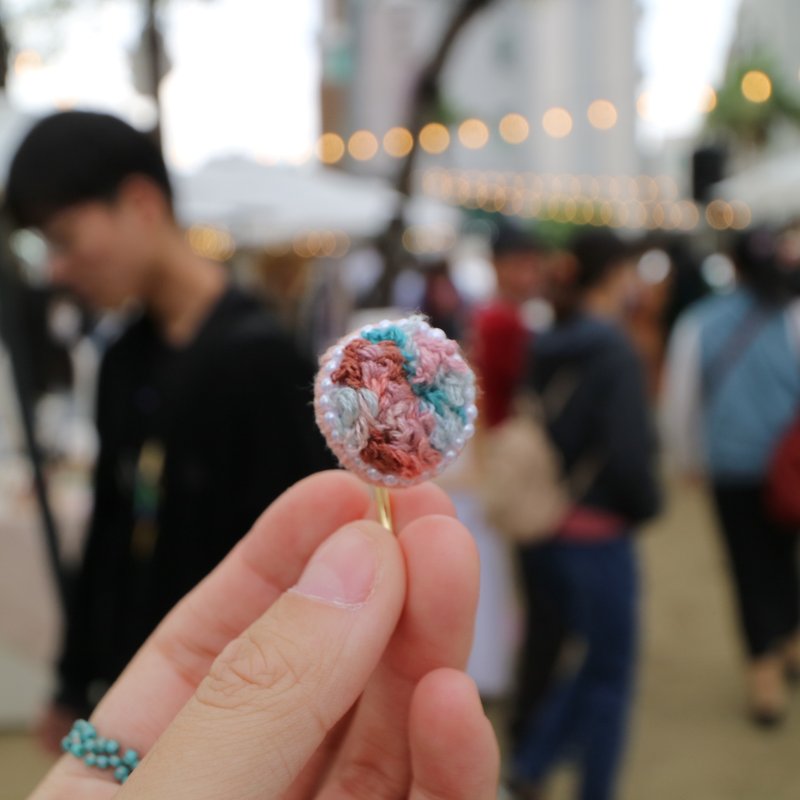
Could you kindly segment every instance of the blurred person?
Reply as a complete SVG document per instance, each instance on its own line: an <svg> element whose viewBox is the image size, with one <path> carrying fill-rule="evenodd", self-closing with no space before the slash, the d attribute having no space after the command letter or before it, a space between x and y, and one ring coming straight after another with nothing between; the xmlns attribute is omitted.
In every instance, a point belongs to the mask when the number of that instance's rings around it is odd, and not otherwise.
<svg viewBox="0 0 800 800"><path fill-rule="evenodd" d="M497 743L473 683L461 671L470 646L478 588L479 561L467 530L452 515L452 507L444 493L429 484L391 492L396 538L372 519L370 491L354 476L338 471L313 476L292 487L268 508L241 542L207 578L175 607L102 700L91 719L94 732L141 757L121 790L108 769L88 765L93 760L65 753L29 799L102 798L243 798L440 798L444 800L497 800L499 759ZM84 742L93 732L82 724Z"/></svg>
<svg viewBox="0 0 800 800"><path fill-rule="evenodd" d="M676 465L694 479L707 476L731 572L747 660L747 690L750 715L755 723L769 726L781 721L786 709L785 676L800 677L800 585L796 534L773 519L765 503L765 484L772 455L800 408L800 303L794 300L795 273L781 267L781 241L769 229L761 228L740 235L732 250L738 278L736 290L699 301L680 316L670 343L664 413L667 436Z"/></svg>
<svg viewBox="0 0 800 800"><path fill-rule="evenodd" d="M506 223L497 233L493 242L493 265L496 277L496 294L490 302L477 308L472 316L470 336L470 354L481 388L481 422L490 428L507 418L520 379L523 373L528 342L528 331L523 318L522 306L540 293L542 278L542 262L545 249L541 242L532 234Z"/></svg>
<svg viewBox="0 0 800 800"><path fill-rule="evenodd" d="M673 266L666 251L657 246L640 251L638 258L638 286L632 294L626 321L626 328L635 347L643 359L649 397L655 401L661 388L667 336L665 320L673 289Z"/></svg>
<svg viewBox="0 0 800 800"><path fill-rule="evenodd" d="M445 331L449 339L461 340L463 332L463 324L464 302L451 278L449 264L444 259L433 264L425 266L422 271L425 279L425 286L420 309L429 319L432 325Z"/></svg>
<svg viewBox="0 0 800 800"><path fill-rule="evenodd" d="M96 410L100 449L94 476L94 505L82 562L67 613L54 699L40 726L41 741L53 748L73 718L88 711L175 602L209 572L248 529L262 509L294 481L331 464L310 408L313 371L258 303L231 285L225 266L199 257L190 247L174 216L172 190L162 155L147 136L112 116L72 111L47 117L30 131L13 158L6 186L6 209L17 226L38 228L48 243L52 282L67 286L95 310L130 308L131 323L102 356Z"/></svg>
<svg viewBox="0 0 800 800"><path fill-rule="evenodd" d="M523 375L530 336L523 314L524 305L540 295L546 248L537 235L504 221L492 239L492 263L496 279L496 290L493 298L473 311L467 336L471 362L476 372L481 390L478 401L481 407L476 454L480 466L483 446L496 428L512 413L515 396ZM507 634L518 616L511 592L514 581L506 545L486 520L480 497L481 479L477 474L468 507L458 509L468 520L481 550L483 574L473 666L495 676L492 684L494 696L507 694L514 663L514 636ZM533 648L524 645L520 658L529 680L515 687L519 696L514 703L515 709L528 708L535 703L550 673L552 661L548 653L556 648L546 630L548 620L540 615L537 619L538 635L534 643L528 636L525 641L533 644ZM523 599L526 621L532 618L533 598L527 593ZM516 712L511 722L512 732L518 730L520 714Z"/></svg>
<svg viewBox="0 0 800 800"><path fill-rule="evenodd" d="M562 460L564 474L571 477L574 503L551 540L522 549L525 580L560 618L567 639L556 679L529 719L514 752L512 784L519 798L540 798L546 779L563 758L575 758L580 774L579 796L584 800L612 799L625 741L633 688L637 647L639 594L634 529L657 512L660 501L655 462L655 439L649 412L643 364L624 331L624 318L637 282L634 263L627 248L609 231L580 233L571 246L573 258L560 258L550 286L557 319L553 329L538 334L533 345L532 366L526 380L539 397L555 392L558 397L557 413L548 414L548 432Z"/></svg>

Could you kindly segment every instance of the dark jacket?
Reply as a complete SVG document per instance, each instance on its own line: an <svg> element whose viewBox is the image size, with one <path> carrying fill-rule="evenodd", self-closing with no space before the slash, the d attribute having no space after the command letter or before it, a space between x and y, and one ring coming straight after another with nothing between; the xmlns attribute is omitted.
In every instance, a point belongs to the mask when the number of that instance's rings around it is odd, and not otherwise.
<svg viewBox="0 0 800 800"><path fill-rule="evenodd" d="M532 347L532 366L529 372L530 385L539 394L544 393L556 378L569 388L564 391L564 403L549 424L550 435L563 460L564 468L568 472L585 459L592 459L598 465L595 478L579 504L619 515L632 525L643 521L658 513L660 494L656 474L656 439L650 416L642 366L639 357L623 332L609 323L586 315L577 315L536 336Z"/></svg>
<svg viewBox="0 0 800 800"><path fill-rule="evenodd" d="M78 709L86 706L89 685L112 683L141 644L172 606L222 559L271 501L298 479L334 464L315 425L311 407L313 368L255 300L231 288L220 299L191 343L179 349L166 345L149 316L140 317L106 352L100 370L97 411L100 451L94 478L94 506L83 562L68 613L57 700Z"/></svg>

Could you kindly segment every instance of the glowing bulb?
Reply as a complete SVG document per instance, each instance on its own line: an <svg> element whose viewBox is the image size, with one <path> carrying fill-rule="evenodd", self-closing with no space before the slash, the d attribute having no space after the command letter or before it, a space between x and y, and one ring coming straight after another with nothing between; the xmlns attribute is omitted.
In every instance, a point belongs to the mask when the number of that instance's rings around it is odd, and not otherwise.
<svg viewBox="0 0 800 800"><path fill-rule="evenodd" d="M653 95L651 91L643 91L638 97L636 103L637 114L645 121L652 121L655 119Z"/></svg>
<svg viewBox="0 0 800 800"><path fill-rule="evenodd" d="M614 127L618 118L618 114L615 105L606 99L599 99L592 102L589 106L587 112L587 117L591 125L595 128L601 130L608 130Z"/></svg>
<svg viewBox="0 0 800 800"><path fill-rule="evenodd" d="M571 132L573 124L572 117L566 109L559 107L554 107L547 110L542 117L542 125L546 133L553 138L564 138Z"/></svg>
<svg viewBox="0 0 800 800"><path fill-rule="evenodd" d="M752 221L752 213L749 207L746 203L739 201L732 201L730 205L733 214L733 218L731 223L731 227L737 230L742 230L748 227Z"/></svg>
<svg viewBox="0 0 800 800"><path fill-rule="evenodd" d="M530 131L530 127L526 118L519 114L515 113L509 113L500 120L499 127L499 131L502 138L507 142L511 144L520 144L528 138Z"/></svg>
<svg viewBox="0 0 800 800"><path fill-rule="evenodd" d="M770 97L772 93L772 84L771 80L767 74L760 70L751 70L744 75L741 82L741 89L742 93L747 100L754 103L762 103L767 101Z"/></svg>
<svg viewBox="0 0 800 800"><path fill-rule="evenodd" d="M407 129L400 127L393 127L384 135L383 142L383 147L387 154L395 158L401 158L407 156L411 151L413 147L413 136Z"/></svg>
<svg viewBox="0 0 800 800"><path fill-rule="evenodd" d="M217 261L226 261L235 253L235 244L231 235L226 231L207 225L194 225L187 230L186 237L189 245L193 251L202 257Z"/></svg>
<svg viewBox="0 0 800 800"><path fill-rule="evenodd" d="M345 151L345 145L342 137L334 133L323 133L318 141L316 149L317 156L322 163L330 165L338 163L344 155Z"/></svg>
<svg viewBox="0 0 800 800"><path fill-rule="evenodd" d="M348 142L348 150L353 159L360 161L366 161L371 159L377 154L379 145L377 139L373 133L365 130L359 130L352 134Z"/></svg>
<svg viewBox="0 0 800 800"><path fill-rule="evenodd" d="M461 144L469 149L479 149L483 147L488 143L489 137L489 130L485 123L480 120L472 118L464 121L459 125L458 134Z"/></svg>
<svg viewBox="0 0 800 800"><path fill-rule="evenodd" d="M734 211L730 204L722 200L718 199L713 201L707 206L705 216L709 225L716 230L722 230L732 227L734 220Z"/></svg>
<svg viewBox="0 0 800 800"><path fill-rule="evenodd" d="M20 51L16 56L14 60L14 70L16 74L21 74L27 71L39 69L43 66L43 61L41 56L37 51L30 49L26 49Z"/></svg>
<svg viewBox="0 0 800 800"><path fill-rule="evenodd" d="M450 141L450 134L447 128L443 125L439 123L429 123L422 128L419 135L419 142L422 149L431 154L441 154L449 147Z"/></svg>
<svg viewBox="0 0 800 800"><path fill-rule="evenodd" d="M701 95L700 104L700 111L705 114L710 113L716 106L718 101L717 94L713 87L709 85L705 86Z"/></svg>

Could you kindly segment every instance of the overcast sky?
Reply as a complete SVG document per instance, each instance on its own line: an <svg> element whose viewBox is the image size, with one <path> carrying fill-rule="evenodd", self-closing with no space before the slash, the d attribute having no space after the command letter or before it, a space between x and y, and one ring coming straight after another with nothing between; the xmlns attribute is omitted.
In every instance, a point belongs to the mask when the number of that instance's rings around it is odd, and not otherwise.
<svg viewBox="0 0 800 800"><path fill-rule="evenodd" d="M165 144L174 167L189 169L226 152L246 153L265 161L302 159L310 150L319 132L318 95L319 70L317 37L321 0L175 0L166 4L165 27L172 68L163 85ZM41 67L34 59L22 60L9 88L12 101L28 110L44 111L58 104L109 108L145 125L153 109L131 86L128 53L138 37L140 3L122 0L113 3L83 0L66 20L44 26L41 19L11 26L16 42L43 55ZM738 0L643 0L638 54L643 76L642 89L649 92L649 119L642 124L644 134L656 139L689 133L698 122L698 110L705 86L719 80L734 23ZM5 0L5 7L25 7L27 0Z"/></svg>

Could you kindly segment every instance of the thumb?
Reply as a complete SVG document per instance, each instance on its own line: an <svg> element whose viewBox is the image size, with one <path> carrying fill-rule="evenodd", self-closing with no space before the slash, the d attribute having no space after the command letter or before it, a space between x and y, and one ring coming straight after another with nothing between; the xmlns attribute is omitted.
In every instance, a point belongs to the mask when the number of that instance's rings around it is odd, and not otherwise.
<svg viewBox="0 0 800 800"><path fill-rule="evenodd" d="M296 586L281 596L261 618L224 649L195 693L125 785L119 797L220 798L277 798L284 794L331 729L355 703L379 661L397 623L404 602L405 580L403 560L396 539L375 522L359 521L339 530L316 550Z"/></svg>

